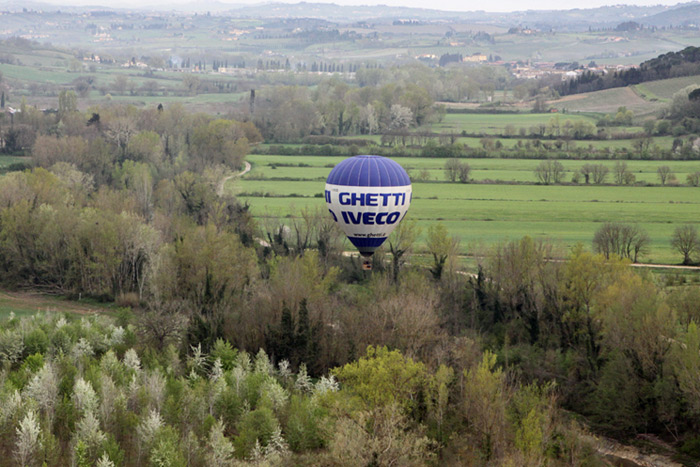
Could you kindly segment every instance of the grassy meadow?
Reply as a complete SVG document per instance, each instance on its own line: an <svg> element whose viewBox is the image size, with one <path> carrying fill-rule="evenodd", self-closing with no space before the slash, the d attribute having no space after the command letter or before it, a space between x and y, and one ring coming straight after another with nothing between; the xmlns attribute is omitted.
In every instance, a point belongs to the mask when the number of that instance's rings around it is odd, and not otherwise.
<svg viewBox="0 0 700 467"><path fill-rule="evenodd" d="M78 315L90 315L98 312L103 313L115 314L116 309L113 305L102 303L98 303L93 300L72 301L61 297L38 293L15 291L0 291L0 322L13 314L18 317L31 316L40 313L66 313Z"/></svg>
<svg viewBox="0 0 700 467"><path fill-rule="evenodd" d="M668 242L676 226L688 223L700 224L700 188L685 186L647 186L643 183L658 184L656 170L659 165L670 165L680 182L684 182L686 173L700 170L700 162L674 161L627 161L628 167L642 184L636 186L588 185L536 185L533 170L540 160L466 159L472 167L472 177L475 181L496 180L520 182L524 184L449 183L444 180L443 168L445 159L408 157L396 160L414 175L413 200L409 216L417 221L425 231L431 223L443 222L451 234L460 238L462 253L472 253L475 247L524 236L552 239L564 249L581 242L590 246L594 232L605 222L616 221L639 224L651 236L650 251L641 260L658 263L677 263L681 259ZM227 188L249 203L256 217L287 217L304 208L326 210L322 195L325 179L333 166L343 157L252 155L247 158L254 165L251 173L242 179L229 182ZM589 161L561 161L568 171L567 182L573 172ZM429 172L431 180L416 182L414 174L425 169ZM613 161L592 161L604 164L612 169Z"/></svg>

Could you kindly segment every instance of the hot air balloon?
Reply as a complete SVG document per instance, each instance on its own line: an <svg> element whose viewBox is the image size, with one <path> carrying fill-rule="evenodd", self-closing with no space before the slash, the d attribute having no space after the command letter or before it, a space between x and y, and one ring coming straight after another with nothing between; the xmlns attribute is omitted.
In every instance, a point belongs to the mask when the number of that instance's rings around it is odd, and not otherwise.
<svg viewBox="0 0 700 467"><path fill-rule="evenodd" d="M412 189L409 176L401 166L391 159L374 155L359 155L344 160L334 167L328 176L325 189L325 199L331 215L363 257L363 269L371 269L370 259L375 250L383 243L407 213L412 197Z"/></svg>

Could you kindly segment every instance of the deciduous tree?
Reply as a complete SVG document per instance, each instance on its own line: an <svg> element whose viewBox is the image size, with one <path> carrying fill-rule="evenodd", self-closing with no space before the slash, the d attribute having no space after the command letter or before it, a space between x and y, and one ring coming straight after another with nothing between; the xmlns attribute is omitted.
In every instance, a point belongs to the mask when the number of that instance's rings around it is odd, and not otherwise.
<svg viewBox="0 0 700 467"><path fill-rule="evenodd" d="M671 240L671 244L677 251L683 255L683 264L686 265L692 264L692 257L695 253L700 252L700 236L695 225L688 224L683 226L677 226Z"/></svg>
<svg viewBox="0 0 700 467"><path fill-rule="evenodd" d="M564 179L565 170L563 166L559 161L551 160L543 161L535 168L534 173L539 183L547 185L560 183Z"/></svg>
<svg viewBox="0 0 700 467"><path fill-rule="evenodd" d="M593 245L594 251L602 254L608 259L613 255L617 255L623 258L627 258L636 263L640 255L645 254L648 248L650 238L640 226L612 222L608 222L601 226L595 234L593 240Z"/></svg>
<svg viewBox="0 0 700 467"><path fill-rule="evenodd" d="M666 185L667 183L675 181L676 177L669 166L664 165L657 168L657 174L662 185Z"/></svg>

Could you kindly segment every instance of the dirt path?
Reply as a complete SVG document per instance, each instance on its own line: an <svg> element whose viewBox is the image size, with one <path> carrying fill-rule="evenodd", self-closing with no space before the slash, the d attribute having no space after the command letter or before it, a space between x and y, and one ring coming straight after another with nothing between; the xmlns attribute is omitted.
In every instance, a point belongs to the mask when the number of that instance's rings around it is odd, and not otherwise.
<svg viewBox="0 0 700 467"><path fill-rule="evenodd" d="M217 187L217 193L219 196L223 196L224 192L225 183L229 180L235 177L240 177L246 174L250 171L252 167L250 163L244 160L245 167L244 165L244 170L238 173L231 174L223 178L219 183Z"/></svg>
<svg viewBox="0 0 700 467"><path fill-rule="evenodd" d="M641 263L634 263L630 265L633 267L650 268L672 269L693 270L700 271L700 266L693 266L675 265L663 264Z"/></svg>

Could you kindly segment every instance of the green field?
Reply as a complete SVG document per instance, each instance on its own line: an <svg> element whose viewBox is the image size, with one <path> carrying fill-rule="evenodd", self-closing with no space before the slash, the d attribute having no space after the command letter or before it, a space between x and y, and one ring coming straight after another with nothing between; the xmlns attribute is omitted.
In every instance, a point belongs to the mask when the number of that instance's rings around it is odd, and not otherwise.
<svg viewBox="0 0 700 467"><path fill-rule="evenodd" d="M316 156L250 155L247 160L253 165L253 171L238 184L246 192L259 191L256 187L260 181L267 179L284 179L325 180L332 167L345 157ZM470 159L460 159L466 162L472 167L471 178L477 181L488 180L510 182L537 182L534 170L541 161L533 159L486 159L482 158ZM637 182L652 184L658 184L657 168L661 166L669 166L680 184L685 183L687 174L700 171L700 161L625 161L629 170L635 175ZM413 157L395 158L414 178L423 170L428 170L430 181L445 181L444 169L446 158ZM572 174L586 164L603 164L611 171L606 181L612 184L615 161L596 161L566 160L561 162L567 172L565 181L570 181ZM283 167L278 164L303 164L299 167Z"/></svg>
<svg viewBox="0 0 700 467"><path fill-rule="evenodd" d="M67 313L79 315L85 315L97 313L114 313L115 307L110 304L97 303L91 300L73 301L61 297L44 294L25 292L20 292L0 291L0 322L8 317L13 313L16 317L29 316L39 313Z"/></svg>
<svg viewBox="0 0 700 467"><path fill-rule="evenodd" d="M31 157L17 156L0 156L0 169L6 168L10 165L16 163L25 163L29 164L31 161Z"/></svg>
<svg viewBox="0 0 700 467"><path fill-rule="evenodd" d="M514 127L516 134L521 127L527 130L534 126L542 124L546 125L554 118L558 118L562 125L567 119L573 122L579 121L583 121L595 124L596 120L588 116L580 115L558 115L535 113L497 114L446 114L441 122L432 125L432 130L436 132L447 133L452 131L459 133L465 131L470 134L475 134L498 135L503 134L506 126L511 125Z"/></svg>
<svg viewBox="0 0 700 467"><path fill-rule="evenodd" d="M557 109L569 112L588 112L615 113L619 107L625 106L627 109L633 111L636 117L651 115L663 108L666 104L659 100L655 101L647 100L637 93L630 87L617 88L587 93L576 94L548 102L549 105Z"/></svg>
<svg viewBox="0 0 700 467"><path fill-rule="evenodd" d="M566 248L581 242L589 246L594 233L603 222L616 221L639 224L651 237L650 253L641 260L659 263L677 263L680 259L671 247L669 240L676 226L687 223L700 224L700 189L692 187L567 185L561 186L487 184L464 184L433 181L414 183L414 198L409 215L425 228L435 222L444 222L451 234L460 238L463 253L470 253L474 245L487 244L528 235L537 238L550 238ZM331 169L327 165L339 162L342 157L284 156L265 156L255 155L248 158L254 164L253 179L233 180L227 187L251 205L255 216L286 217L305 207L325 209L322 193L325 178ZM517 181L532 181L532 168L540 161L532 160L471 159L475 180L510 176ZM654 182L658 165L670 165L683 182L685 172L700 170L700 163L644 161L628 161L628 166L640 180ZM435 178L444 179L442 172L443 159L417 158L396 159L406 168L428 169ZM270 167L276 163L307 164L311 167ZM572 171L586 161L564 161L565 166ZM603 161L611 167L613 162ZM306 178L302 182L293 178Z"/></svg>
<svg viewBox="0 0 700 467"><path fill-rule="evenodd" d="M635 88L640 87L651 95L661 100L670 101L675 93L688 86L693 85L700 85L700 80L698 76L690 76L686 77L682 77L648 82L635 86Z"/></svg>

